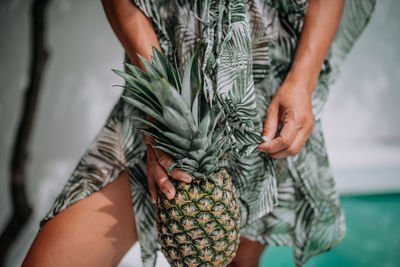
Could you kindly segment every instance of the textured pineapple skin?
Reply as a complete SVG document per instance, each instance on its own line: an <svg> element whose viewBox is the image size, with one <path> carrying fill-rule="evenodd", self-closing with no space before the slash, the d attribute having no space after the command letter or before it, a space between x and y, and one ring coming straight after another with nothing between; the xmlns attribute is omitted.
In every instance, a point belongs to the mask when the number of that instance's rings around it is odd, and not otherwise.
<svg viewBox="0 0 400 267"><path fill-rule="evenodd" d="M158 233L158 238L163 254L172 266L225 266L230 263L235 255L239 243L240 217L237 193L231 178L225 169L222 169L218 172L210 175L204 179L198 180L194 180L189 184L172 179L170 179L174 185L176 190L176 194L174 198L169 201L161 191L158 192L158 199L156 205L156 217Z"/></svg>

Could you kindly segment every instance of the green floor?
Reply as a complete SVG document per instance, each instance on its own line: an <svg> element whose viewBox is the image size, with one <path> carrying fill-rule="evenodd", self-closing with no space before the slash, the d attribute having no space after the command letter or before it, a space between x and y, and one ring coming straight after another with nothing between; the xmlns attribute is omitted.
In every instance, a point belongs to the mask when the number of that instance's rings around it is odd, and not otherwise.
<svg viewBox="0 0 400 267"><path fill-rule="evenodd" d="M400 267L400 194L389 194L385 195L359 196L352 196L342 197L341 202L346 214L347 232L345 239L334 249L311 259L307 262L306 267L314 267L318 266L329 267L348 267L357 266L368 267L372 266L381 267ZM277 267L294 266L291 247L269 247L263 255L261 267Z"/></svg>

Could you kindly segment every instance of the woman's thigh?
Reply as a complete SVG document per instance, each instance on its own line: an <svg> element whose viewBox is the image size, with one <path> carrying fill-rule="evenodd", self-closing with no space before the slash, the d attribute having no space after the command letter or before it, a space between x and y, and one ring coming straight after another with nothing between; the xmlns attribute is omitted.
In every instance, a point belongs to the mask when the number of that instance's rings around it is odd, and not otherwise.
<svg viewBox="0 0 400 267"><path fill-rule="evenodd" d="M255 267L259 266L259 264L260 258L266 247L266 245L264 245L258 242L253 241L243 237L242 238L241 236L240 241L238 248L236 252L236 255L228 266L229 267Z"/></svg>
<svg viewBox="0 0 400 267"><path fill-rule="evenodd" d="M60 267L67 266L116 266L128 250L137 240L137 236L132 203L128 170L100 190L74 203L56 215L50 220L45 223L33 242L26 256L22 265L24 267L39 266L43 267L52 266L56 266Z"/></svg>

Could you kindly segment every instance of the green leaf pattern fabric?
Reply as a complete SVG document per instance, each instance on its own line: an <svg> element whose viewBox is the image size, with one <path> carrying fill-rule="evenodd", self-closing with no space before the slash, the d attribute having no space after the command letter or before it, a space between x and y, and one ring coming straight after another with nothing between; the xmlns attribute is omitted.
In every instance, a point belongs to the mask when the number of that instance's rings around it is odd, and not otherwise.
<svg viewBox="0 0 400 267"><path fill-rule="evenodd" d="M299 154L281 159L274 159L256 149L260 142L265 115L271 99L289 71L303 23L308 4L308 0L195 0L132 0L152 21L163 53L176 62L181 73L185 64L194 51L196 43L202 43L202 68L205 78L204 92L211 103L224 109L229 129L232 133L233 152L229 159L229 170L239 195L242 218L241 235L268 245L292 246L296 266L303 266L308 259L333 248L342 240L346 232L345 221L328 158L322 128L321 115L329 93L329 88L339 74L340 66L369 21L375 7L375 0L347 0L338 31L324 62L312 99L314 118L314 130ZM142 112L125 103L119 97L100 131L82 156L64 187L55 200L47 214L41 219L38 231L49 220L73 203L90 195L114 180L125 170L129 170L133 206L144 266L155 266L156 253L160 248L157 239L153 205L148 192L146 176L146 148L141 137L142 123L126 117L133 114L144 117ZM124 90L122 95L129 94Z"/></svg>

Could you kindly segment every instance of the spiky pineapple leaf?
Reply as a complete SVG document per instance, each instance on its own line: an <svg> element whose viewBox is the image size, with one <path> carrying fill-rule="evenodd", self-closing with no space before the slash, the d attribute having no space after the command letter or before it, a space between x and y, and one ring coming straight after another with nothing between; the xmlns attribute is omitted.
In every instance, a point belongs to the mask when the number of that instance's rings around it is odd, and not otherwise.
<svg viewBox="0 0 400 267"><path fill-rule="evenodd" d="M182 89L181 94L183 99L188 106L191 106L192 102L192 98L193 92L191 84L191 78L193 61L194 57L191 57L188 62L185 69L184 74L182 81Z"/></svg>
<svg viewBox="0 0 400 267"><path fill-rule="evenodd" d="M218 105L214 105L220 111L216 114L205 95L203 76L197 49L187 63L182 77L179 76L176 59L172 65L164 55L153 46L152 62L143 57L139 56L146 68L147 73L132 65L126 65L128 73L117 72L127 83L126 88L133 96L122 96L125 101L157 120L161 124L156 124L142 117L133 115L129 117L141 122L150 128L141 129L142 133L151 136L156 140L151 143L153 147L164 151L174 157L174 161L169 170L179 168L190 173L196 178L201 178L213 171L218 170L223 164L223 154L230 149L226 144L229 138L223 135L228 134L226 122L218 123L227 110L219 109Z"/></svg>
<svg viewBox="0 0 400 267"><path fill-rule="evenodd" d="M206 137L208 132L211 121L211 117L210 110L207 110L206 113L202 119L199 125L199 131L200 137Z"/></svg>
<svg viewBox="0 0 400 267"><path fill-rule="evenodd" d="M162 53L154 46L152 47L153 55L152 57L151 55L152 62L163 73L165 78L180 92L181 88L178 77L179 77L178 71L172 65Z"/></svg>
<svg viewBox="0 0 400 267"><path fill-rule="evenodd" d="M130 74L139 79L146 79L146 81L149 81L149 78L146 72L143 71L143 70L136 66L128 62L124 62L124 66L127 68L130 73Z"/></svg>
<svg viewBox="0 0 400 267"><path fill-rule="evenodd" d="M169 107L175 109L188 124L192 132L196 131L196 127L193 116L189 107L184 101L181 95L177 91L169 82L164 79L159 79L161 80L156 80L151 82L152 86L159 89L154 91L159 100L163 108Z"/></svg>
<svg viewBox="0 0 400 267"><path fill-rule="evenodd" d="M181 132L185 136L189 138L191 138L193 134L193 133L188 123L185 119L181 114L171 107L167 106L166 106L164 107L163 108L163 116L164 120L168 126L171 130L172 131L177 133Z"/></svg>
<svg viewBox="0 0 400 267"><path fill-rule="evenodd" d="M149 97L145 94L147 93L141 94L137 94L136 91L131 91L131 92L135 98L144 104L149 107L154 107L155 111L159 113L163 112L162 111L162 108L159 102L154 100L154 98ZM128 97L130 96L125 96ZM124 88L126 88L125 86Z"/></svg>
<svg viewBox="0 0 400 267"><path fill-rule="evenodd" d="M146 69L147 73L151 79L155 80L160 79L164 77L163 73L151 62L146 58L142 56L139 54L137 54L141 60Z"/></svg>
<svg viewBox="0 0 400 267"><path fill-rule="evenodd" d="M136 80L134 79L136 78L131 75L125 72L115 69L111 69L111 70L126 81L129 85L134 86L135 86Z"/></svg>
<svg viewBox="0 0 400 267"><path fill-rule="evenodd" d="M183 138L175 133L171 132L167 130L160 129L157 125L151 122L150 121L137 116L132 115L128 116L128 117L141 122L157 130L159 134L160 134L171 140L173 143L178 144L184 149L187 150L189 149L191 144L190 140Z"/></svg>
<svg viewBox="0 0 400 267"><path fill-rule="evenodd" d="M155 119L164 124L166 123L163 117L162 118L162 114L159 113L153 109L142 103L130 97L121 95L123 96L120 97L122 98L128 103L132 105L141 110Z"/></svg>

